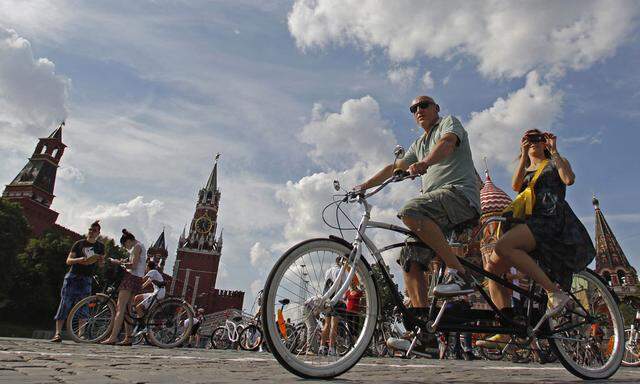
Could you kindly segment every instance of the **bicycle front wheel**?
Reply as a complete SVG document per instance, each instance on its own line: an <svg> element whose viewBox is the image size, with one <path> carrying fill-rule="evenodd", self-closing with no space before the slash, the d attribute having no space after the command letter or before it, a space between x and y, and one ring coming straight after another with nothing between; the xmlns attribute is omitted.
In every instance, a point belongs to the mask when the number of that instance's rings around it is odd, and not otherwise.
<svg viewBox="0 0 640 384"><path fill-rule="evenodd" d="M358 259L354 280L363 293L360 308L356 315L359 319L351 334L348 343L340 336L333 343L334 348L329 348L327 355L321 355L329 341L322 340L321 333L315 331L321 324L318 320L343 316L333 308L326 308L326 303L320 302L324 291L326 271L334 265L337 258L342 258L349 255L351 249L341 242L328 239L312 239L300 243L287 251L277 262L267 279L263 295L263 330L270 349L276 359L289 371L303 378L331 378L346 372L358 362L366 351L375 329L378 312L378 297L375 283L371 276L371 269L364 258ZM283 310L282 318L292 318L292 324L307 324L306 336L302 347L292 347L288 335L283 335L283 324L279 323L277 313L279 309ZM335 353L335 346L339 347L339 353ZM314 346L320 347L317 351Z"/></svg>
<svg viewBox="0 0 640 384"><path fill-rule="evenodd" d="M636 367L640 366L640 332L637 330L629 328L630 329L625 330L625 345L624 356L622 362L622 366Z"/></svg>
<svg viewBox="0 0 640 384"><path fill-rule="evenodd" d="M67 316L66 325L67 331L72 340L79 343L88 343L99 342L105 339L110 333L115 315L115 304L109 296L102 294L96 294L85 298L76 303Z"/></svg>
<svg viewBox="0 0 640 384"><path fill-rule="evenodd" d="M210 342L210 349L227 349L231 348L232 344L229 338L229 333L227 327L220 326L213 331Z"/></svg>
<svg viewBox="0 0 640 384"><path fill-rule="evenodd" d="M161 348L172 348L180 346L187 341L190 336L193 323L194 314L190 306L185 302L178 298L168 298L160 301L153 305L149 312L146 323L147 327L147 338L150 343Z"/></svg>
<svg viewBox="0 0 640 384"><path fill-rule="evenodd" d="M549 341L563 366L573 374L584 379L605 379L611 376L619 369L624 353L624 326L623 319L616 301L606 286L595 273L589 270L585 270L574 275L572 283L571 292L580 304L577 308L563 312L549 321L550 329L565 331L556 333L549 337ZM587 317L584 313L578 313L585 310L589 313Z"/></svg>

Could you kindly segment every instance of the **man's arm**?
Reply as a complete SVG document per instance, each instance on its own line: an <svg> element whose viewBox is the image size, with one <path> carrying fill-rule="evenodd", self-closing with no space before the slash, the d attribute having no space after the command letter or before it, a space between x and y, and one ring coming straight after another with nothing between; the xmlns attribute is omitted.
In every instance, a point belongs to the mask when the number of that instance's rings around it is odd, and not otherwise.
<svg viewBox="0 0 640 384"><path fill-rule="evenodd" d="M362 190L372 188L377 186L389 178L393 175L394 168L394 164L389 164L378 172L373 176L369 179L363 183L355 187L354 186L354 190ZM395 162L395 168L398 169L407 170L409 167L403 159L400 159Z"/></svg>
<svg viewBox="0 0 640 384"><path fill-rule="evenodd" d="M418 162L413 164L409 168L409 172L412 174L421 174L425 173L428 167L438 163L452 154L455 150L459 143L459 139L456 134L449 132L443 136L425 158Z"/></svg>
<svg viewBox="0 0 640 384"><path fill-rule="evenodd" d="M77 264L82 263L86 261L86 257L78 257L80 247L79 247L77 243L75 243L66 260L66 264L69 265Z"/></svg>

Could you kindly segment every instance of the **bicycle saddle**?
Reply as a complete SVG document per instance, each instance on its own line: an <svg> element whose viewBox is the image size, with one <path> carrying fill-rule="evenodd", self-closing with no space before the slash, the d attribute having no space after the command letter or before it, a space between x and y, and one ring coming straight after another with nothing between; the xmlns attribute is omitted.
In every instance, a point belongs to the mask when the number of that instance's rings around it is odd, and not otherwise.
<svg viewBox="0 0 640 384"><path fill-rule="evenodd" d="M281 300L278 302L282 305L288 305L290 302L290 300L286 298Z"/></svg>

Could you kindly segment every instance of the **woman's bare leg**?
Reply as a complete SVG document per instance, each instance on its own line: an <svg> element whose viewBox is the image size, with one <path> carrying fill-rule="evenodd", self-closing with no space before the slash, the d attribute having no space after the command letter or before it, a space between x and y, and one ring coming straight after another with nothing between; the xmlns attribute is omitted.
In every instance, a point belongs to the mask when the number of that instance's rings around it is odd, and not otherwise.
<svg viewBox="0 0 640 384"><path fill-rule="evenodd" d="M489 294L495 305L500 309L511 307L512 291L495 281L488 278L488 288ZM492 273L500 276L508 271L509 266L505 260L501 258L494 252L487 263L486 270Z"/></svg>
<svg viewBox="0 0 640 384"><path fill-rule="evenodd" d="M552 282L546 274L528 254L534 250L536 246L535 238L528 227L524 224L518 224L505 233L498 241L495 248L495 252L501 259L508 260L510 264L542 286L548 292L554 292L558 290L557 286Z"/></svg>
<svg viewBox="0 0 640 384"><path fill-rule="evenodd" d="M121 330L124 319L125 312L131 296L131 291L125 290L120 290L118 294L117 306L116 311L116 315L114 321L114 326L111 335L105 342L116 342L118 337Z"/></svg>

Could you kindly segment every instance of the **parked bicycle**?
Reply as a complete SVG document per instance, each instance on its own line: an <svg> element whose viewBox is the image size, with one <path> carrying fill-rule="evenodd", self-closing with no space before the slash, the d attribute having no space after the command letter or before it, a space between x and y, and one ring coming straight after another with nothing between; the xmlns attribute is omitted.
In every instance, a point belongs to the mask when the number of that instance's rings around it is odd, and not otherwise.
<svg viewBox="0 0 640 384"><path fill-rule="evenodd" d="M153 300L150 304L149 309L141 316L137 316L131 307L126 313L124 321L132 327L132 337L135 343L139 343L145 340L154 345L161 348L173 348L181 345L188 339L193 322L194 314L190 305L180 298L166 297L161 300ZM66 321L67 332L73 340L79 343L97 343L107 338L111 331L115 317L118 285L116 281L111 281L102 292L87 297L78 302L71 310Z"/></svg>
<svg viewBox="0 0 640 384"><path fill-rule="evenodd" d="M636 314L631 326L625 329L625 335L624 356L622 360L622 365L627 366L636 367L640 366L640 305L636 304Z"/></svg>
<svg viewBox="0 0 640 384"><path fill-rule="evenodd" d="M239 339L239 335L245 327L240 323L244 320L242 316L235 316L230 320L225 318L225 325L215 328L210 338L208 347L211 349L227 349L236 348Z"/></svg>
<svg viewBox="0 0 640 384"><path fill-rule="evenodd" d="M532 281L527 290L460 258L465 268L521 294L526 310L525 315L517 319L500 311L480 283L474 283L474 288L490 306L490 310L473 309L461 312L454 309L447 310L447 298L433 297L427 309L411 309L404 306L401 295L389 274L381 253L406 245L402 242L378 248L366 233L368 229L388 230L411 237L420 247L426 247L415 234L403 227L370 220L371 206L368 200L388 185L412 177L403 172L398 172L370 192L344 192L335 203L337 217L342 204L356 203L365 208L359 224L352 227L356 229L353 244L335 236L306 240L290 248L276 263L266 281L263 303L263 329L272 352L280 364L292 373L305 378L329 378L337 376L351 369L365 354L377 325L380 306L378 288L372 277L371 267L363 249L368 249L368 253L378 265L384 281L391 293L391 298L401 313L405 327L415 333L409 353L424 333L447 332L474 332L515 335L533 344L540 339L548 340L564 367L573 374L584 379L606 379L616 372L622 360L624 344L624 324L616 300L599 276L588 269L575 274L568 293L575 304L574 308L567 307L552 317L546 317L547 298L543 290ZM337 356L302 356L299 352L290 350L280 338L276 314L279 300L292 299L291 313L300 313L306 297L315 296L319 299L316 309L322 313L328 313L347 290L355 276L363 288L363 322L358 334L353 335L354 344L345 354ZM451 247L465 247L476 240L486 225L507 220L503 216L489 219L466 240L459 240L459 236L471 230L477 223L463 223L447 236ZM336 281L344 281L341 285L335 283L324 292L324 271L333 264L336 257L346 258ZM594 323L604 330L602 341L591 340L589 332ZM498 317L499 325L475 325L478 320L490 321ZM441 282L445 274L442 266L437 273L437 281ZM302 264L309 272L305 277L301 276ZM299 315L294 322L305 322ZM336 190L340 189L338 182L334 182ZM343 230L339 223L336 228Z"/></svg>

